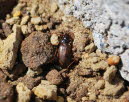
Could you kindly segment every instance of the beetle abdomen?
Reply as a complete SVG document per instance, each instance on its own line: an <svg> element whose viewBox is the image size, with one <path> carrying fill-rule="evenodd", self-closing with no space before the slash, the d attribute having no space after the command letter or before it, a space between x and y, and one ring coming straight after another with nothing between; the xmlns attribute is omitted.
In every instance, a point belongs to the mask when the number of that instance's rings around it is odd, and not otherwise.
<svg viewBox="0 0 129 102"><path fill-rule="evenodd" d="M59 62L62 67L66 67L70 64L71 60L71 52L72 54L71 50L71 46L66 44L63 44L59 46L58 52Z"/></svg>

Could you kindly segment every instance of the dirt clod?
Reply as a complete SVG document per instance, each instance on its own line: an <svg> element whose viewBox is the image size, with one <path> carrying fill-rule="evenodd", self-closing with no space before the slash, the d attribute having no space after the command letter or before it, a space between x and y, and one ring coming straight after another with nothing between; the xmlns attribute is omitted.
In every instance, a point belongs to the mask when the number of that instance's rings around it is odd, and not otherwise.
<svg viewBox="0 0 129 102"><path fill-rule="evenodd" d="M61 75L57 70L54 69L52 70L46 75L46 79L52 84L59 85L63 80L62 76Z"/></svg>
<svg viewBox="0 0 129 102"><path fill-rule="evenodd" d="M54 49L52 45L48 43L51 41L49 41L49 37L48 33L36 32L31 33L33 34L29 34L31 35L27 37L22 43L21 49L23 61L26 66L34 70L35 70L39 67L44 64L46 64L51 61L51 60L54 55Z"/></svg>

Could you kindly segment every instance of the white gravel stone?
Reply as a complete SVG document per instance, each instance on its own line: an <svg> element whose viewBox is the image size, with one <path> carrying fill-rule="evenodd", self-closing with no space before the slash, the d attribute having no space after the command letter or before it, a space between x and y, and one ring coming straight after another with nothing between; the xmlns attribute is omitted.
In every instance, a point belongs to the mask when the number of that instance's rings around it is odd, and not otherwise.
<svg viewBox="0 0 129 102"><path fill-rule="evenodd" d="M41 23L42 19L39 17L35 17L31 18L31 23L37 25L40 23Z"/></svg>
<svg viewBox="0 0 129 102"><path fill-rule="evenodd" d="M56 34L52 34L51 38L50 39L52 45L58 45L59 43L58 35Z"/></svg>
<svg viewBox="0 0 129 102"><path fill-rule="evenodd" d="M129 81L129 49L127 50L122 54L121 55L121 60L123 65L121 69L120 67L120 72L123 78Z"/></svg>
<svg viewBox="0 0 129 102"><path fill-rule="evenodd" d="M53 13L57 11L58 7L57 3L53 2L51 5L51 12Z"/></svg>
<svg viewBox="0 0 129 102"><path fill-rule="evenodd" d="M39 67L36 71L32 70L33 69L28 68L28 70L26 74L27 75L33 77L42 73L42 71L43 73L42 68Z"/></svg>
<svg viewBox="0 0 129 102"><path fill-rule="evenodd" d="M42 31L43 30L43 26L42 25L38 26L40 25L35 25L35 29L38 31Z"/></svg>
<svg viewBox="0 0 129 102"><path fill-rule="evenodd" d="M6 22L7 23L11 25L16 24L18 22L19 18L20 17L12 17L14 18L7 19Z"/></svg>
<svg viewBox="0 0 129 102"><path fill-rule="evenodd" d="M18 83L18 86L17 84L16 88L18 95L18 102L30 102L31 94L31 90L30 90L22 83Z"/></svg>

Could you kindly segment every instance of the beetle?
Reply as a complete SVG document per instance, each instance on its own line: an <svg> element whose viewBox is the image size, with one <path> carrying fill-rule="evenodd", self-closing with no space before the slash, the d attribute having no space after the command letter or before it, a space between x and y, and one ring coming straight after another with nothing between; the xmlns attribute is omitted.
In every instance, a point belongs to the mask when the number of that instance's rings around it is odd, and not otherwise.
<svg viewBox="0 0 129 102"><path fill-rule="evenodd" d="M61 37L58 50L58 59L59 63L62 68L66 68L71 64L72 58L73 56L71 55L73 55L72 52L72 37L71 39L70 35L66 34L63 34Z"/></svg>

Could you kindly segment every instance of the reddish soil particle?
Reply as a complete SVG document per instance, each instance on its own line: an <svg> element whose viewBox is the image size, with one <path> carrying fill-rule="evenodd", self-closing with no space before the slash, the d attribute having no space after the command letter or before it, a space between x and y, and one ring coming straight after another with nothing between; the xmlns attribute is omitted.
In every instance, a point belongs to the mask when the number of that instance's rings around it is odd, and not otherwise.
<svg viewBox="0 0 129 102"><path fill-rule="evenodd" d="M46 79L52 84L58 85L61 84L62 81L63 83L63 79L61 75L57 70L54 69L52 70L46 75Z"/></svg>

